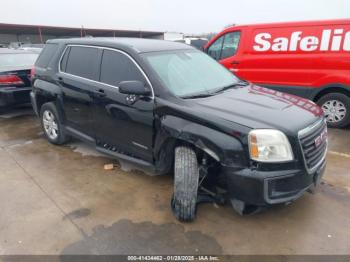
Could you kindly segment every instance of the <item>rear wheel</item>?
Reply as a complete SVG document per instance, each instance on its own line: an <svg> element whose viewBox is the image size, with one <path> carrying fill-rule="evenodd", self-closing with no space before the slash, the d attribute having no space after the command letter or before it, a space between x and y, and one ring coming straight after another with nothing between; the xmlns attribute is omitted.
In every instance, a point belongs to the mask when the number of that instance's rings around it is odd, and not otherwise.
<svg viewBox="0 0 350 262"><path fill-rule="evenodd" d="M344 94L340 93L330 93L321 97L316 103L323 109L327 122L328 126L331 127L339 128L347 126L350 122L350 97Z"/></svg>
<svg viewBox="0 0 350 262"><path fill-rule="evenodd" d="M45 103L41 108L40 114L42 127L45 134L49 142L53 144L60 145L66 143L69 139L69 137L64 134L64 132L55 104L51 102L47 103Z"/></svg>
<svg viewBox="0 0 350 262"><path fill-rule="evenodd" d="M174 186L174 193L172 201L172 208L175 215L180 221L189 222L194 220L196 212L197 196L198 192L198 188L199 172L197 158L196 154L192 148L184 146L180 146L175 149Z"/></svg>

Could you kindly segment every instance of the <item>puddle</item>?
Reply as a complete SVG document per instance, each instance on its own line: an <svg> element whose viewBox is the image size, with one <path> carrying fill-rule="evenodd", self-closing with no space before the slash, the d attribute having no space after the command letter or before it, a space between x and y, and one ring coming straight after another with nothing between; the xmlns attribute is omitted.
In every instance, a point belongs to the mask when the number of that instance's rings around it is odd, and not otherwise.
<svg viewBox="0 0 350 262"><path fill-rule="evenodd" d="M88 156L101 157L109 157L97 151L94 147L89 145L89 144L79 141L76 140L68 144L69 147L72 148L73 152L79 153L84 157Z"/></svg>
<svg viewBox="0 0 350 262"><path fill-rule="evenodd" d="M143 254L141 255L172 254L174 255L179 254L183 255L190 254L205 254L218 255L223 253L222 248L214 238L199 231L185 231L184 225L171 223L159 225L149 222L135 223L129 220L124 219L115 223L109 227L101 226L94 228L92 236L87 236L83 239L77 242L71 244L64 249L62 255L71 254L82 254L89 255L93 254L97 255L104 254ZM62 260L63 261L70 261L68 256L67 259L63 255Z"/></svg>
<svg viewBox="0 0 350 262"><path fill-rule="evenodd" d="M122 171L127 172L135 171L139 171L151 176L154 175L148 172L145 172L138 167L138 166L133 164L133 163L118 159L119 158L114 158L105 154L101 153L98 151L92 146L86 143L77 140L68 144L69 147L75 152L80 154L84 157L90 156L97 157L102 157L110 159L110 163L116 164Z"/></svg>
<svg viewBox="0 0 350 262"><path fill-rule="evenodd" d="M0 113L0 118L7 119L9 119L19 117L31 115L34 115L34 113L32 109L30 108L20 108L18 109L12 109L2 113Z"/></svg>
<svg viewBox="0 0 350 262"><path fill-rule="evenodd" d="M347 204L350 204L350 189L348 186L344 187L340 187L327 182L323 180L321 183L319 191L337 200Z"/></svg>
<svg viewBox="0 0 350 262"><path fill-rule="evenodd" d="M9 148L13 148L16 147L29 145L33 143L33 141L31 140L18 140L16 141L12 141L12 143L8 145Z"/></svg>

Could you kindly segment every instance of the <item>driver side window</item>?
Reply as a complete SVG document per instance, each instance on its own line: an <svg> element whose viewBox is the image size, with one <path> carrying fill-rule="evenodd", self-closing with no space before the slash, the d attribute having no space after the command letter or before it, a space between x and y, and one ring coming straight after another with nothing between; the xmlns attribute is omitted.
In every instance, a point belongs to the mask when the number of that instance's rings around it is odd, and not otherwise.
<svg viewBox="0 0 350 262"><path fill-rule="evenodd" d="M216 40L208 49L208 55L209 55L216 60L220 60L222 47L224 38L224 36L222 36Z"/></svg>
<svg viewBox="0 0 350 262"><path fill-rule="evenodd" d="M227 58L232 56L236 53L239 43L240 37L240 33L241 32L237 31L235 32L231 32L224 35L217 39L208 49L208 54L216 60L219 60Z"/></svg>
<svg viewBox="0 0 350 262"><path fill-rule="evenodd" d="M220 59L224 59L232 56L236 53L238 46L240 38L240 32L236 31L238 32L233 32L226 34L224 40L221 55Z"/></svg>

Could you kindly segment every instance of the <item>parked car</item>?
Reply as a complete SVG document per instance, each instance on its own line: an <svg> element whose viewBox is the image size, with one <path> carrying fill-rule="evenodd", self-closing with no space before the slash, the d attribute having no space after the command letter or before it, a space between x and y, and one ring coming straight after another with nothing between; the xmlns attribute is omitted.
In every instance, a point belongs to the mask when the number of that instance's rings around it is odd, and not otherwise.
<svg viewBox="0 0 350 262"><path fill-rule="evenodd" d="M237 75L256 84L276 90L294 94L312 100L323 108L329 127L344 127L350 123L350 19L345 20L336 20L320 21L264 24L233 26L220 33L209 42L205 48L207 53Z"/></svg>
<svg viewBox="0 0 350 262"><path fill-rule="evenodd" d="M208 39L204 38L186 37L186 38L178 40L175 40L175 42L183 43L186 44L191 45L196 48L200 50L203 50L207 43L208 43Z"/></svg>
<svg viewBox="0 0 350 262"><path fill-rule="evenodd" d="M0 109L2 109L21 104L30 103L30 97L31 85L30 74L38 55L36 52L22 50L18 50L5 48L1 48L0 51Z"/></svg>
<svg viewBox="0 0 350 262"><path fill-rule="evenodd" d="M235 209L241 213L251 212L259 207L282 203L288 203L298 198L320 180L324 171L327 145L327 128L322 110L311 101L291 95L273 93L268 89L250 84L239 79L206 54L190 46L168 41L125 38L96 38L92 39L73 39L49 40L36 63L31 97L34 110L40 118L44 132L49 142L60 145L68 141L71 136L78 138L91 144L99 151L114 157L133 162L144 170L149 170L158 175L174 172L174 189L172 207L177 219L190 222L195 216L197 203L209 200L221 201L226 198L230 199Z"/></svg>

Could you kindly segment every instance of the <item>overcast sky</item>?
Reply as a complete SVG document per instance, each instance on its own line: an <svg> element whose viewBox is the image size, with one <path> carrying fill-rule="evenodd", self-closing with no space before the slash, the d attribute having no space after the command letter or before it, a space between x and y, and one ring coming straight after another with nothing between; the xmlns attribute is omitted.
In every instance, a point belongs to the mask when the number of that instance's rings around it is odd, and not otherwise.
<svg viewBox="0 0 350 262"><path fill-rule="evenodd" d="M74 27L99 28L170 31L189 33L216 32L222 30L225 25L236 23L241 24L263 22L306 20L344 18L350 18L350 0L191 0L90 0L10 0L1 2L1 8L0 23L11 23L65 26Z"/></svg>

